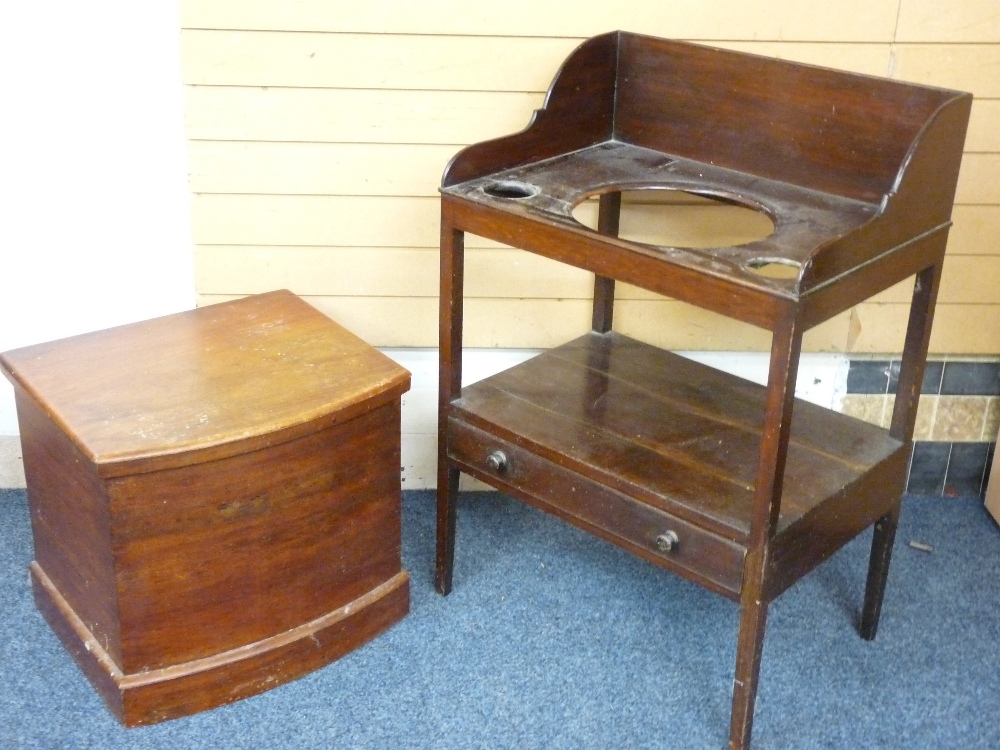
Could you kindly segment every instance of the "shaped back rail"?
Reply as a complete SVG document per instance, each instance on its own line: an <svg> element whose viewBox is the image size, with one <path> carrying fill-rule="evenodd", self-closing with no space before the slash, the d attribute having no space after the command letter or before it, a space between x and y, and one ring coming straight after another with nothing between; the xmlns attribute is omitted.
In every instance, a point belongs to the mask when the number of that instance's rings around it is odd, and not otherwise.
<svg viewBox="0 0 1000 750"><path fill-rule="evenodd" d="M696 160L874 204L891 190L914 141L937 110L957 96L954 92L713 48L623 33L619 35L615 129L616 139Z"/></svg>
<svg viewBox="0 0 1000 750"><path fill-rule="evenodd" d="M455 156L444 173L443 188L612 140L738 172L875 206L871 221L810 251L797 286L804 293L928 233L948 230L972 97L963 93L618 31L588 39L569 56L552 82L543 108L535 112L528 127L519 133L470 146ZM657 175L651 172L648 185L656 185Z"/></svg>

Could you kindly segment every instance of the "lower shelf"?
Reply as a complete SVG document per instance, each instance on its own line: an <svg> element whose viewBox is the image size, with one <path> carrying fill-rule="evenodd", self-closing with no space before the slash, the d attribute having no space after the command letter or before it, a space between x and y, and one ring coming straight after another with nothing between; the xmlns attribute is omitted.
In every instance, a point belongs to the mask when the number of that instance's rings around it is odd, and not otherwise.
<svg viewBox="0 0 1000 750"><path fill-rule="evenodd" d="M739 597L763 420L765 388L614 333L591 333L464 389L449 413L448 457L464 471L723 594ZM772 546L769 597L777 594L890 509L903 492L909 447L880 428L796 399L778 527ZM669 545L659 538L673 531L679 543ZM487 460L499 451L505 461Z"/></svg>

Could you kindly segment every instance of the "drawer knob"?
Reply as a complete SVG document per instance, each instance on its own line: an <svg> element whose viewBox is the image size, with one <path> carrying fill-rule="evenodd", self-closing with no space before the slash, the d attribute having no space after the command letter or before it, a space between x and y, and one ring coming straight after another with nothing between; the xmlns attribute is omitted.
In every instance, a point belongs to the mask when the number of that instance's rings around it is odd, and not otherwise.
<svg viewBox="0 0 1000 750"><path fill-rule="evenodd" d="M486 460L487 465L492 471L499 472L506 469L508 460L506 455L500 450L496 450L489 454Z"/></svg>
<svg viewBox="0 0 1000 750"><path fill-rule="evenodd" d="M666 553L671 551L678 545L679 541L678 535L673 530L668 530L656 538L656 546L659 551Z"/></svg>

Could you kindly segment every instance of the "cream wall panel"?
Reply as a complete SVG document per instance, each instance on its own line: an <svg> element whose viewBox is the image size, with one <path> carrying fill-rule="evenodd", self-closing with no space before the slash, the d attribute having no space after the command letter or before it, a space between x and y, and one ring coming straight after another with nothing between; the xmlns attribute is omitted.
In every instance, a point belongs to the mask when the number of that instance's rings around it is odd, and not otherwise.
<svg viewBox="0 0 1000 750"><path fill-rule="evenodd" d="M439 202L433 197L377 197L355 196L199 194L193 198L194 237L197 244L372 247L438 247ZM960 254L961 248L972 245L982 252L988 247L996 248L998 235L993 232L1000 221L997 206L956 206L954 234L949 245L952 254ZM987 197L997 186L990 183L990 167L1000 161L1000 155L993 155L972 167L982 175L982 180L971 183L967 193L978 191ZM689 214L691 224L674 227L696 236L703 216L725 215L721 209L691 207ZM635 217L647 216L649 233L660 232L662 228L657 212L651 208ZM467 240L470 247L496 246L471 236ZM643 224L639 221L635 226L642 230ZM705 222L705 229L714 222ZM748 219L748 225L758 220Z"/></svg>
<svg viewBox="0 0 1000 750"><path fill-rule="evenodd" d="M896 36L897 40L903 42L995 42L1000 40L1000 14L995 0L950 0L946 3L939 0L901 0Z"/></svg>
<svg viewBox="0 0 1000 750"><path fill-rule="evenodd" d="M303 89L247 87L187 86L185 92L185 119L187 136L193 140L308 141L320 142L466 144L517 132L526 127L534 110L542 105L543 93L401 91L394 90Z"/></svg>
<svg viewBox="0 0 1000 750"><path fill-rule="evenodd" d="M965 146L965 150L969 152L1000 152L1000 100L994 99L976 99L973 103L969 126Z"/></svg>
<svg viewBox="0 0 1000 750"><path fill-rule="evenodd" d="M198 287L222 294L252 294L279 287L288 288L300 295L438 297L439 256L436 249L379 248L198 246ZM476 297L521 297L590 299L593 291L593 274L527 252L499 249L473 249L466 252L466 294Z"/></svg>
<svg viewBox="0 0 1000 750"><path fill-rule="evenodd" d="M939 295L939 302L946 304L988 304L1000 306L1000 255L984 256L958 256L946 258ZM908 296L901 301L908 301Z"/></svg>
<svg viewBox="0 0 1000 750"><path fill-rule="evenodd" d="M939 304L936 310L930 345L931 354L996 355L1000 350L1000 305L949 304ZM908 316L908 304L876 304L872 303L859 306L856 310L856 332L847 351L854 353L890 353L902 351L902 343Z"/></svg>
<svg viewBox="0 0 1000 750"><path fill-rule="evenodd" d="M967 153L963 156L956 197L956 203L967 204L1000 204L1000 154Z"/></svg>
<svg viewBox="0 0 1000 750"><path fill-rule="evenodd" d="M708 4L702 0L636 0L616 4L567 0L507 0L501 3L488 3L477 0L435 0L433 5L402 0L373 0L348 5L321 0L276 1L270 0L180 0L182 26L186 28L236 28L245 29L417 34L587 37L617 28L665 37L695 39L779 39L809 41L891 41L896 22L898 0L847 0L819 5L811 0L776 0L764 6L743 0L716 0Z"/></svg>
<svg viewBox="0 0 1000 750"><path fill-rule="evenodd" d="M297 142L193 141L189 143L190 189L196 193L248 193L363 196L436 196L443 170L459 147L447 145L303 143Z"/></svg>
<svg viewBox="0 0 1000 750"><path fill-rule="evenodd" d="M286 287L300 295L321 296L438 296L438 254L434 249L293 247L199 246L197 250L198 266L198 289L209 289L218 294L251 294ZM592 296L593 277L590 273L520 250L476 249L467 251L465 291L471 297L513 298L588 299ZM1000 304L1000 256L947 256L938 300L943 304ZM871 299L874 303L907 303L912 295L912 277ZM616 288L617 299L646 300L663 299L654 293L624 283Z"/></svg>
<svg viewBox="0 0 1000 750"><path fill-rule="evenodd" d="M950 231L948 246L948 254L983 254L1000 255L1000 205L975 205L963 206L959 205L953 208L953 225Z"/></svg>
<svg viewBox="0 0 1000 750"><path fill-rule="evenodd" d="M1000 255L992 256L983 255L957 256L946 256L938 299L939 304L993 304L1000 305ZM911 299L913 284L912 279L895 286L871 299L875 302L890 302L907 303Z"/></svg>
<svg viewBox="0 0 1000 750"><path fill-rule="evenodd" d="M436 197L415 197L243 194L221 194L203 193L195 196L193 206L195 242L199 244L340 246L351 247L437 247L439 239L439 203ZM662 206L636 205L623 212L622 229L631 236L664 244L694 245L709 232L721 243L744 241L749 237L767 235L771 225L763 214L737 208L716 206ZM481 246L484 241L469 237L470 246Z"/></svg>
<svg viewBox="0 0 1000 750"><path fill-rule="evenodd" d="M375 34L305 33L188 29L182 33L184 83L206 85L391 89L545 92L563 61L584 38L423 36ZM891 44L864 44L752 41L712 43L718 47L875 75L888 75Z"/></svg>
<svg viewBox="0 0 1000 750"><path fill-rule="evenodd" d="M551 348L582 334L590 328L591 305L588 300L513 299L477 298L466 298L464 345L471 347L494 348ZM616 330L665 348L685 350L756 351L769 348L770 333L676 301L623 300L616 307ZM306 300L374 346L437 347L438 300L432 297L359 297L303 296ZM851 315L845 313L810 331L805 336L804 347L810 351L844 351ZM231 295L203 295L199 299L199 304L211 304L235 298Z"/></svg>
<svg viewBox="0 0 1000 750"><path fill-rule="evenodd" d="M615 306L615 329L625 334L667 349L687 350L740 351L765 351L770 348L771 336L767 331L717 315L711 312L680 302L652 300L624 300ZM803 338L803 350L814 352L835 352L844 350L850 326L850 313L844 313L806 332Z"/></svg>
<svg viewBox="0 0 1000 750"><path fill-rule="evenodd" d="M491 348L549 348L581 334L590 328L590 303L583 300L506 300L469 298L465 307L465 346ZM308 302L374 346L393 347L436 347L438 343L438 301L436 297L361 297L303 296ZM201 294L198 304L212 304L234 298L234 296Z"/></svg>
<svg viewBox="0 0 1000 750"><path fill-rule="evenodd" d="M244 244L376 247L437 247L439 235L439 207L436 198L348 197L202 194L194 196L192 204L193 233L196 244Z"/></svg>
<svg viewBox="0 0 1000 750"><path fill-rule="evenodd" d="M931 348L940 353L996 354L1000 348L1000 44L996 3L962 0L943 6L923 0L888 0L820 5L799 0L765 3L643 0L618 7L595 3L447 0L434 5L378 0L354 6L311 0L276 3L262 0L182 0L184 69L199 290L205 302L280 287L291 288L376 345L434 347L437 343L438 181L447 162L462 145L519 131L527 125L562 59L584 38L614 28L695 40L764 55L970 91L976 94ZM589 328L591 274L471 236L467 237L467 346L547 348ZM629 286L618 285L617 329L672 349L760 350L768 347L769 334ZM911 283L905 283L807 333L807 350L894 353L901 350ZM729 228L740 234L754 228L754 218L696 205L669 219L661 206L627 208L624 230L651 241L697 244L706 232Z"/></svg>
<svg viewBox="0 0 1000 750"><path fill-rule="evenodd" d="M904 44L896 46L894 53L894 78L970 92L980 98L1000 98L1000 44Z"/></svg>
<svg viewBox="0 0 1000 750"><path fill-rule="evenodd" d="M583 39L432 36L365 34L187 30L182 33L185 84L314 87L368 89L463 90L544 92L565 58Z"/></svg>
<svg viewBox="0 0 1000 750"><path fill-rule="evenodd" d="M437 347L438 343L438 303L436 299L427 297L394 298L376 297L304 297L308 302L373 346L389 346Z"/></svg>
<svg viewBox="0 0 1000 750"><path fill-rule="evenodd" d="M291 141L341 143L454 144L463 145L520 131L529 124L533 111L543 105L543 93L368 90L214 86L188 86L185 91L185 118L187 135L192 140ZM992 101L975 104L968 150L995 150L997 136L993 124L997 121L1000 105Z"/></svg>
<svg viewBox="0 0 1000 750"><path fill-rule="evenodd" d="M335 296L438 297L438 252L434 249L381 248L200 246L196 249L198 289L211 290L213 294L253 294L284 287L302 296ZM593 273L514 249L471 249L467 251L465 282L467 296L479 298L522 298L591 300L593 291ZM615 292L618 300L663 300L663 296L626 284L618 284Z"/></svg>

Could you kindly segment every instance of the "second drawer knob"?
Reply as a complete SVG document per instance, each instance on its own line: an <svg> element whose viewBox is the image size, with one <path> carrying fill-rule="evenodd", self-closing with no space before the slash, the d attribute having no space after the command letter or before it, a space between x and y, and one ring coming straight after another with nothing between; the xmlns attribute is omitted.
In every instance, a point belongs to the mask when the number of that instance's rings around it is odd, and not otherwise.
<svg viewBox="0 0 1000 750"><path fill-rule="evenodd" d="M488 455L486 461L487 465L492 471L499 472L506 469L508 460L504 452L497 450Z"/></svg>
<svg viewBox="0 0 1000 750"><path fill-rule="evenodd" d="M656 538L656 546L658 550L665 553L670 552L675 549L679 542L679 537L674 531L668 530Z"/></svg>

